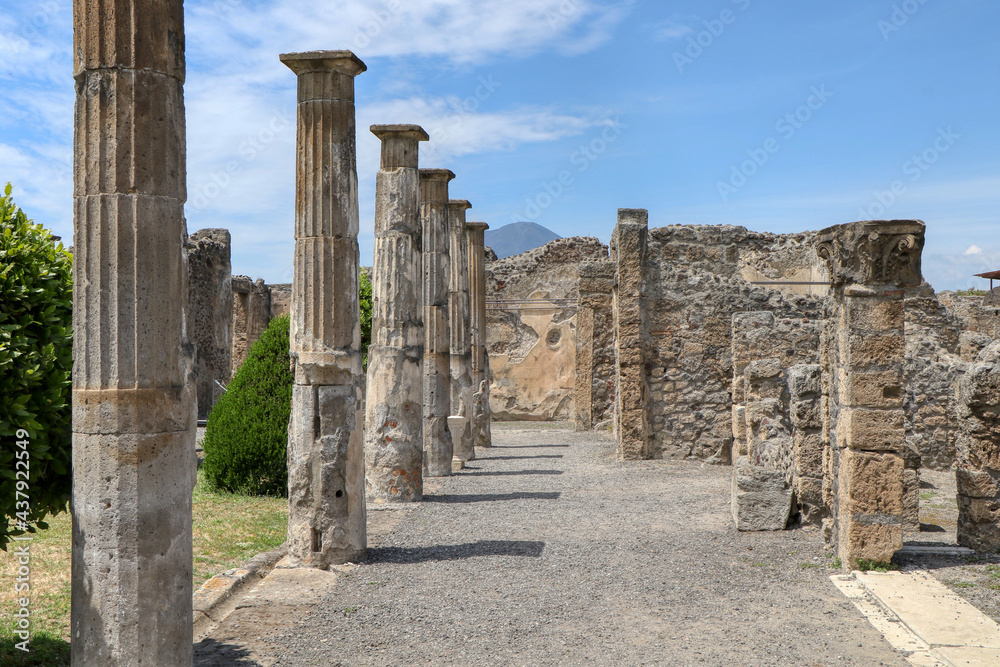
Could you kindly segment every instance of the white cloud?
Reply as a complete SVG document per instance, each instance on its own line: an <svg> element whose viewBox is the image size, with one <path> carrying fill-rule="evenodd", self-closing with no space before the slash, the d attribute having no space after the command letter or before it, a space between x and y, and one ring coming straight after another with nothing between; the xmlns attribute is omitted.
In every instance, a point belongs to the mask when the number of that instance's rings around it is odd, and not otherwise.
<svg viewBox="0 0 1000 667"><path fill-rule="evenodd" d="M973 244L967 248L963 255L967 256L982 255L984 250L978 246Z"/></svg>
<svg viewBox="0 0 1000 667"><path fill-rule="evenodd" d="M680 39L694 32L691 27L676 19L669 19L669 20L653 25L653 38L655 41L662 42Z"/></svg>

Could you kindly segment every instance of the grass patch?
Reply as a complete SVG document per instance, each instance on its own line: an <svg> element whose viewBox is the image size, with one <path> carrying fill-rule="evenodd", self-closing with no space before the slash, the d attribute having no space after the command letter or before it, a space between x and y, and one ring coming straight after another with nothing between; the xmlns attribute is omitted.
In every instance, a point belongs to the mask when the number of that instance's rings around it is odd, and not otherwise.
<svg viewBox="0 0 1000 667"><path fill-rule="evenodd" d="M871 571L883 573L890 571L897 571L901 569L900 566L890 562L877 561L866 559L857 559L857 567L859 571L866 572Z"/></svg>
<svg viewBox="0 0 1000 667"><path fill-rule="evenodd" d="M800 569L806 570L807 569L818 568L822 566L820 564L812 563L801 562L799 565Z"/></svg>
<svg viewBox="0 0 1000 667"><path fill-rule="evenodd" d="M48 530L39 530L31 543L31 652L26 654L14 647L20 640L13 632L12 614L18 609L14 587L18 563L11 550L0 554L0 665L51 666L69 665L69 651L71 540L71 518L68 512L48 518ZM194 589L198 588L210 577L237 566L257 554L275 549L284 542L287 528L287 499L274 497L250 497L210 490L200 470L193 497Z"/></svg>

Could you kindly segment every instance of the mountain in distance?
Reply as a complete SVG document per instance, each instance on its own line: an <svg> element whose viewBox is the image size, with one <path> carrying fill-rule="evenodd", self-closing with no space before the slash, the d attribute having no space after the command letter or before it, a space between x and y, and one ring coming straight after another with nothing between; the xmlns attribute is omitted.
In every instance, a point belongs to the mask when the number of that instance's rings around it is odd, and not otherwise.
<svg viewBox="0 0 1000 667"><path fill-rule="evenodd" d="M513 256L540 247L553 240L563 238L546 228L533 222L515 222L493 230L486 230L485 235L485 245L493 249L499 259Z"/></svg>

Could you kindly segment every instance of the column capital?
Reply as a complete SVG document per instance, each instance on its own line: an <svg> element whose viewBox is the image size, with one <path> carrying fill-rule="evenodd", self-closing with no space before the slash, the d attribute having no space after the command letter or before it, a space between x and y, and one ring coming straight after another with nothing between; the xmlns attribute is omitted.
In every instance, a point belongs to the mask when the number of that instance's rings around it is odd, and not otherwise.
<svg viewBox="0 0 1000 667"><path fill-rule="evenodd" d="M449 182L455 178L455 174L451 170L445 169L420 169L420 174L421 180L434 181L440 181Z"/></svg>
<svg viewBox="0 0 1000 667"><path fill-rule="evenodd" d="M421 126L413 124L377 124L370 127L370 131L382 141L381 150L380 169L387 170L402 168L418 168L418 156L419 142L429 140L429 136Z"/></svg>
<svg viewBox="0 0 1000 667"><path fill-rule="evenodd" d="M648 210L643 209L618 208L618 224L636 224L648 227Z"/></svg>
<svg viewBox="0 0 1000 667"><path fill-rule="evenodd" d="M471 221L466 223L466 229L473 232L484 232L489 229L489 225L484 222Z"/></svg>
<svg viewBox="0 0 1000 667"><path fill-rule="evenodd" d="M350 50L322 50L315 51L280 54L279 59L297 75L312 73L322 73L333 72L354 77L366 71L368 66Z"/></svg>
<svg viewBox="0 0 1000 667"><path fill-rule="evenodd" d="M451 199L448 203L450 207L454 210L458 210L462 212L466 211L472 207L471 203L467 200Z"/></svg>
<svg viewBox="0 0 1000 667"><path fill-rule="evenodd" d="M449 200L448 191L448 183L455 178L455 174L451 171L446 169L419 169L420 180L421 202L431 203L443 206L447 209L447 205Z"/></svg>
<svg viewBox="0 0 1000 667"><path fill-rule="evenodd" d="M829 269L831 285L835 287L851 284L885 284L901 287L920 285L922 281L921 268L921 255L924 244L925 224L918 220L881 220L854 222L833 226L819 232L816 248L817 255L825 261Z"/></svg>

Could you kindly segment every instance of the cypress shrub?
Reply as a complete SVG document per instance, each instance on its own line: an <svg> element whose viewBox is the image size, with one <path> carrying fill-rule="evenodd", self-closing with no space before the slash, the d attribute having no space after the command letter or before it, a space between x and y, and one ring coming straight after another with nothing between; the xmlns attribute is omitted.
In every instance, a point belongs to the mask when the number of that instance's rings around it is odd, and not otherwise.
<svg viewBox="0 0 1000 667"><path fill-rule="evenodd" d="M287 496L287 468L286 453L293 377L290 368L289 341L289 316L285 315L271 321L267 329L249 351L246 359L210 413L205 434L203 470L211 488L248 495Z"/></svg>
<svg viewBox="0 0 1000 667"><path fill-rule="evenodd" d="M48 527L42 519L65 510L71 494L71 399L72 341L72 258L44 227L32 222L13 201L8 183L0 200L0 511L0 548L6 549L10 537Z"/></svg>

